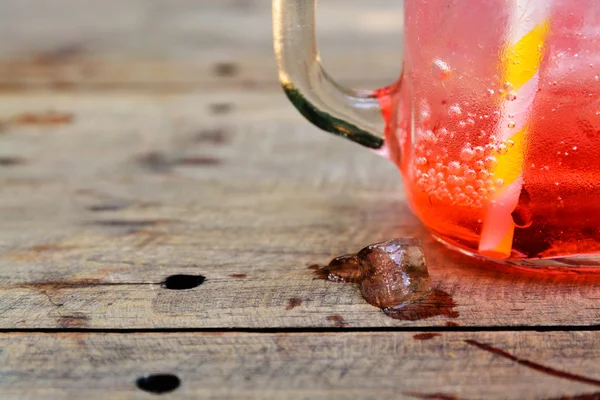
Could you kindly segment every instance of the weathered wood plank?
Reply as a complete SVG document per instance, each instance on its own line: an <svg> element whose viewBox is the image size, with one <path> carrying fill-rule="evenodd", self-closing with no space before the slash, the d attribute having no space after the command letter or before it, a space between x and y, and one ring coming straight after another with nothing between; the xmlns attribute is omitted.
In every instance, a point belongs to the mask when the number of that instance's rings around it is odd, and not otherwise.
<svg viewBox="0 0 600 400"><path fill-rule="evenodd" d="M244 87L276 87L277 81L271 35L271 2L267 0L211 0L195 1L191 0L169 1L111 0L100 2L68 0L55 0L51 3L41 0L7 0L0 3L0 88L45 88L67 90L90 88L99 89L126 87L153 89L162 88L185 90L197 88ZM376 86L388 84L399 75L401 64L402 5L400 1L361 1L323 0L319 7L319 34L324 62L333 76L348 84Z"/></svg>
<svg viewBox="0 0 600 400"><path fill-rule="evenodd" d="M600 355L600 332L545 333L521 332L417 334L412 333L369 333L304 334L202 334L198 333L102 334L67 333L53 334L0 334L3 361L0 365L0 396L4 399L65 398L84 398L91 399L154 398L136 388L136 379L147 374L160 373L175 374L181 381L181 386L170 394L169 398L234 399L383 399L554 399L593 393L598 397L598 359Z"/></svg>
<svg viewBox="0 0 600 400"><path fill-rule="evenodd" d="M350 327L401 326L443 326L448 323L470 326L598 325L600 288L597 277L528 274L491 268L449 252L434 242L406 208L398 174L393 165L355 145L317 131L300 117L279 91L250 94L231 90L214 95L148 96L126 94L1 96L0 120L6 121L0 144L0 190L0 328L45 328L74 326L96 328L209 327L327 327L339 325L336 314ZM440 316L416 321L394 321L363 301L355 287L315 280L308 266L395 236L416 236L424 239L433 286L453 297L458 318ZM202 274L207 280L195 289L180 291L162 289L159 283L172 274Z"/></svg>

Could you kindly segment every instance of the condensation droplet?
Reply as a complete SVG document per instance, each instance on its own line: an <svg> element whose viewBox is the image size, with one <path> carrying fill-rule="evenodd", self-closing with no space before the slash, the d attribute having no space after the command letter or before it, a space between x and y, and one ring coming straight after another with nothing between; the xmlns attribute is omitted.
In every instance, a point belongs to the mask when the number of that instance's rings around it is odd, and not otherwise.
<svg viewBox="0 0 600 400"><path fill-rule="evenodd" d="M454 175L450 175L447 180L449 184L453 185L457 185L460 181L458 177Z"/></svg>
<svg viewBox="0 0 600 400"><path fill-rule="evenodd" d="M462 113L462 111L459 105L453 105L448 108L448 115L452 116L450 117L455 117L461 115Z"/></svg>
<svg viewBox="0 0 600 400"><path fill-rule="evenodd" d="M496 157L492 156L487 156L484 161L487 168L491 169L495 167L497 165L497 161Z"/></svg>
<svg viewBox="0 0 600 400"><path fill-rule="evenodd" d="M472 160L475 154L475 152L469 147L464 147L461 152L460 155L461 160L466 161L466 162Z"/></svg>
<svg viewBox="0 0 600 400"><path fill-rule="evenodd" d="M432 69L434 77L439 78L437 79L443 80L447 79L451 74L452 70L448 64L444 61L440 59L435 59L433 63Z"/></svg>
<svg viewBox="0 0 600 400"><path fill-rule="evenodd" d="M512 129L515 128L516 125L514 121L510 121L508 124L508 128Z"/></svg>
<svg viewBox="0 0 600 400"><path fill-rule="evenodd" d="M459 162L453 161L448 164L448 171L452 174L456 174L460 173L460 169L461 167Z"/></svg>

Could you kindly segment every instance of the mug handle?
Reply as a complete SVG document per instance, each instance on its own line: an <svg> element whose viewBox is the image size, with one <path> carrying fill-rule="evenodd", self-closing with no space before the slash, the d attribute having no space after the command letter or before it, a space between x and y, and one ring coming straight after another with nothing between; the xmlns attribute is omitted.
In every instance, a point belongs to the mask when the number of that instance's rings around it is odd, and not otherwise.
<svg viewBox="0 0 600 400"><path fill-rule="evenodd" d="M391 94L396 90L396 85L376 90L354 90L344 88L331 79L322 67L316 43L315 18L316 0L273 0L273 22L274 44L279 73L279 79L287 96L304 117L321 129L344 137L388 156L384 143L385 120L382 116L382 104L391 104Z"/></svg>

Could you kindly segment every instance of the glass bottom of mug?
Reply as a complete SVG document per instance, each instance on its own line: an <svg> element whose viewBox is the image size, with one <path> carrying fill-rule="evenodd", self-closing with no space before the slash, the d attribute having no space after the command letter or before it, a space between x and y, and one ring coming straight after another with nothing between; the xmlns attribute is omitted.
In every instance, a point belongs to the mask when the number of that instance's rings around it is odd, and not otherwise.
<svg viewBox="0 0 600 400"><path fill-rule="evenodd" d="M463 246L458 243L435 232L431 232L433 238L448 248L468 256L482 261L514 267L519 269L534 270L551 273L600 273L600 254L571 255L546 258L526 259L502 259L492 258L473 251L473 250Z"/></svg>

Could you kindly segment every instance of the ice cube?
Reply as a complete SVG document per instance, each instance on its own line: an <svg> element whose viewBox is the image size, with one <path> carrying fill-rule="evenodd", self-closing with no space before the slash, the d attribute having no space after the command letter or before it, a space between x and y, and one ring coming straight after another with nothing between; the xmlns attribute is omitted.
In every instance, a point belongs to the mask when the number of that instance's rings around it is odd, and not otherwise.
<svg viewBox="0 0 600 400"><path fill-rule="evenodd" d="M418 239L410 238L391 239L386 242L371 245L363 249L356 255L360 266L361 274L360 286L363 297L371 304L381 308L393 307L406 302L417 301L427 296L431 292L430 280L421 244Z"/></svg>

